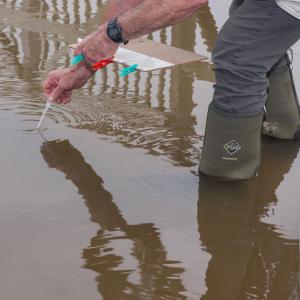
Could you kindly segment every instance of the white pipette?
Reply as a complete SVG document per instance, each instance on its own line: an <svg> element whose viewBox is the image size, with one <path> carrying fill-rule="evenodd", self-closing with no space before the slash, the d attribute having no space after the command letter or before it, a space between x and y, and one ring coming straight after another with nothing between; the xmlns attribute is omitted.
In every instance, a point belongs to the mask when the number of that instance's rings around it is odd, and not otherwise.
<svg viewBox="0 0 300 300"><path fill-rule="evenodd" d="M39 122L37 126L37 130L38 129L40 128L45 117L47 112L51 106L52 104L49 102L48 101L41 117Z"/></svg>

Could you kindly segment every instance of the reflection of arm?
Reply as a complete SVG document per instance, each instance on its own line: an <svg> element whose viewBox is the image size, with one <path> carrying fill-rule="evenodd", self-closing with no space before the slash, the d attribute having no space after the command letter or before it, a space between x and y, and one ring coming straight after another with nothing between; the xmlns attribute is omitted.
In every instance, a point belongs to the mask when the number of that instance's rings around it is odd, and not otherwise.
<svg viewBox="0 0 300 300"><path fill-rule="evenodd" d="M54 168L62 172L66 175L66 178L73 182L84 199L89 211L92 221L99 224L103 228L110 230L116 228L124 228L127 224L120 211L113 201L112 196L104 187L102 178L97 175L90 165L86 163L81 153L70 144L66 139L65 141L53 141L45 143L41 148L41 152L49 167Z"/></svg>

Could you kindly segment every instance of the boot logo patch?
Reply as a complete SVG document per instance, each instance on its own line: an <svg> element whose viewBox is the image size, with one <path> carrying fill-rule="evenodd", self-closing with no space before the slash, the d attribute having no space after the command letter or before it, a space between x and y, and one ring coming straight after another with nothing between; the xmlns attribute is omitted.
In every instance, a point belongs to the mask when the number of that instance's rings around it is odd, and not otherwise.
<svg viewBox="0 0 300 300"><path fill-rule="evenodd" d="M227 153L230 153L228 154L233 155L242 149L241 145L236 141L235 140L231 140L231 141L227 143L223 146Z"/></svg>

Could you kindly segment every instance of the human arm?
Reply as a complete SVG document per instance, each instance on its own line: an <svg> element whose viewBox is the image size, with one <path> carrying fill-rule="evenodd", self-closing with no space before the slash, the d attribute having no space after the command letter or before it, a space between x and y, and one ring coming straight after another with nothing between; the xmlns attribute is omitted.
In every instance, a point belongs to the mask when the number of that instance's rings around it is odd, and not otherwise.
<svg viewBox="0 0 300 300"><path fill-rule="evenodd" d="M89 69L84 63L80 63L80 64L63 69L60 69L52 71L48 74L48 77L45 81L43 86L44 92L49 101L54 101L60 104L65 104L70 102L72 91L74 89L80 88L87 82L89 78L93 76L94 72ZM139 4L145 0L111 0L107 2L107 3L101 17L101 24L103 24L114 17L122 14L128 10L131 9ZM112 51L114 54L114 47Z"/></svg>
<svg viewBox="0 0 300 300"><path fill-rule="evenodd" d="M129 10L140 4L140 3L144 1L145 0L111 0L109 1L108 1L101 16L101 20L100 24L103 24L115 17L123 14Z"/></svg>
<svg viewBox="0 0 300 300"><path fill-rule="evenodd" d="M207 0L145 0L137 6L121 15L118 20L123 30L124 38L129 40L132 39L137 38L143 35L177 23L191 16L194 12L207 3Z"/></svg>
<svg viewBox="0 0 300 300"><path fill-rule="evenodd" d="M118 22L121 26L123 30L123 35L125 39L133 39L167 26L172 25L190 16L195 11L206 3L208 0L146 0L142 1L134 0L123 1L131 4L130 8L118 18ZM88 67L84 65L71 67L68 71L63 74L60 70L50 73L44 85L45 93L49 100L60 103L66 103L70 101L71 91L76 88L80 88L93 74ZM107 37L107 21L99 26L97 30L93 32L89 35L80 43L76 49L76 54L83 54L88 63L92 64L103 59L114 56L117 50L119 45ZM104 18L110 17L113 13L117 1L112 1L110 9ZM51 79L55 75L55 80Z"/></svg>
<svg viewBox="0 0 300 300"><path fill-rule="evenodd" d="M202 6L207 3L207 0L144 0L139 4L125 12L125 13L118 17L118 22L122 29L123 33L123 38L126 40L137 38L143 35L174 24L185 19ZM107 36L106 31L107 27L107 23L104 23L95 31L86 37L78 46L76 50L76 54L83 54L88 62L93 63L113 55L116 50L116 43L112 42Z"/></svg>

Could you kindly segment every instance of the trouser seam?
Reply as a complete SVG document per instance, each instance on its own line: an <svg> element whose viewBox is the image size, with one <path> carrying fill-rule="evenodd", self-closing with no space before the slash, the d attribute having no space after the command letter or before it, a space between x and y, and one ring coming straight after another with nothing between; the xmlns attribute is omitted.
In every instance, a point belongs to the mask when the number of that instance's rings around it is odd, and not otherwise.
<svg viewBox="0 0 300 300"><path fill-rule="evenodd" d="M268 11L268 18L266 18L262 21L257 24L257 27L256 27L251 30L247 30L252 33L251 34L250 39L249 37L250 42L254 40L255 37L259 36L259 35L265 28L268 24L270 19L274 16L274 9L270 10L272 11ZM249 43L249 41L246 42L241 44L241 47L237 49L233 55L233 58L232 63L237 64L235 65L240 66L239 60L240 60L242 52L246 47Z"/></svg>

